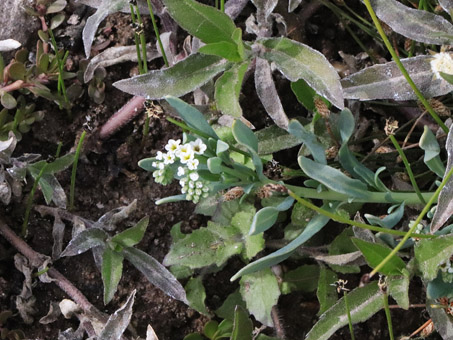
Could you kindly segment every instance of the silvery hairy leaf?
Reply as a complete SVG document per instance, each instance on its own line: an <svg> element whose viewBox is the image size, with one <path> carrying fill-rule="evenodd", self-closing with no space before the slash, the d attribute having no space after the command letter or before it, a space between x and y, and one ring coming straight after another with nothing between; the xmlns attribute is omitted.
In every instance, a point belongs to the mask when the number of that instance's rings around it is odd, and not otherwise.
<svg viewBox="0 0 453 340"><path fill-rule="evenodd" d="M0 40L0 52L6 52L14 50L20 47L21 45L21 43L13 39L7 39L5 40Z"/></svg>
<svg viewBox="0 0 453 340"><path fill-rule="evenodd" d="M453 8L453 1L451 0L438 0L438 1L440 5L446 12L450 14L450 12Z"/></svg>

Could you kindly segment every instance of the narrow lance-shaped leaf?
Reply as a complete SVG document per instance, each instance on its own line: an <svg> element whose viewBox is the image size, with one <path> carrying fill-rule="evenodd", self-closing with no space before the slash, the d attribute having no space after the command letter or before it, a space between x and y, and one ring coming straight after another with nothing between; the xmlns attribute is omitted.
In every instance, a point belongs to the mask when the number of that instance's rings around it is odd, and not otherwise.
<svg viewBox="0 0 453 340"><path fill-rule="evenodd" d="M135 298L136 290L133 290L129 296L127 300L122 307L117 310L114 314L110 316L101 333L98 338L98 340L119 340L129 324L132 314L132 309L134 302Z"/></svg>
<svg viewBox="0 0 453 340"><path fill-rule="evenodd" d="M219 73L225 70L228 65L228 62L217 56L193 54L171 67L159 70L153 70L145 74L122 80L115 82L113 85L122 91L133 95L140 96L150 99L161 99L168 95L179 97L192 91L202 86Z"/></svg>
<svg viewBox="0 0 453 340"><path fill-rule="evenodd" d="M279 250L249 264L236 273L231 279L232 282L243 275L255 272L265 268L267 268L279 263L290 257L292 253L296 251L296 249L308 240L325 226L330 219L323 215L316 215L307 225L301 234L287 245ZM321 208L333 212L334 212L338 204L334 204L330 206L326 204Z"/></svg>
<svg viewBox="0 0 453 340"><path fill-rule="evenodd" d="M352 240L356 247L361 251L370 267L374 268L378 266L390 253L391 249L379 244L367 242L357 238L353 238ZM396 255L395 255L378 271L385 275L399 275L406 266L403 260Z"/></svg>
<svg viewBox="0 0 453 340"><path fill-rule="evenodd" d="M348 293L347 298L351 316L352 323L362 322L368 319L377 312L384 307L382 295L377 284L377 280L363 287L357 288ZM327 340L340 328L348 324L348 319L344 297L322 315L319 320L310 331L305 338L305 340Z"/></svg>
<svg viewBox="0 0 453 340"><path fill-rule="evenodd" d="M188 304L184 289L177 279L162 265L154 258L140 250L130 247L123 249L123 256L129 261L155 286L171 297Z"/></svg>
<svg viewBox="0 0 453 340"><path fill-rule="evenodd" d="M128 1L129 0L103 0L101 5L99 6L94 14L88 18L82 34L83 38L85 53L87 58L91 57L90 56L91 48L94 37L97 29L100 23L110 14L121 10Z"/></svg>
<svg viewBox="0 0 453 340"><path fill-rule="evenodd" d="M272 154L279 151L291 148L300 144L301 144L301 140L295 136L289 133L285 130L280 128L275 125L270 126L255 132L256 137L258 138L258 151L259 155L263 155Z"/></svg>
<svg viewBox="0 0 453 340"><path fill-rule="evenodd" d="M96 228L91 228L82 231L74 238L70 242L66 248L61 254L61 257L68 256L73 256L78 255L92 248L105 245L105 241L108 237L108 234L104 231L100 229Z"/></svg>
<svg viewBox="0 0 453 340"><path fill-rule="evenodd" d="M298 162L302 170L310 177L318 181L330 189L337 192L349 195L352 198L367 198L367 186L361 181L349 178L339 170L326 165L315 162L305 157L299 156Z"/></svg>
<svg viewBox="0 0 453 340"><path fill-rule="evenodd" d="M231 37L236 27L232 19L224 13L213 7L202 4L193 0L163 0L163 2L171 16L178 24L190 34L198 38L206 44L223 41L235 43Z"/></svg>
<svg viewBox="0 0 453 340"><path fill-rule="evenodd" d="M104 289L104 305L108 304L112 299L114 295L117 290L117 287L122 275L123 263L124 258L122 254L112 250L110 247L106 247L102 256L102 268L101 270Z"/></svg>
<svg viewBox="0 0 453 340"><path fill-rule="evenodd" d="M250 229L250 235L254 235L265 231L271 227L276 221L278 217L279 212L285 211L291 208L295 200L289 196L284 199L285 200L278 205L274 207L275 206L269 206L261 209L254 215Z"/></svg>
<svg viewBox="0 0 453 340"><path fill-rule="evenodd" d="M146 216L139 221L135 226L131 227L116 235L110 240L114 242L120 244L125 247L131 247L139 243L143 237L147 227L149 223L149 218L150 217Z"/></svg>
<svg viewBox="0 0 453 340"><path fill-rule="evenodd" d="M420 148L422 148L425 152L424 158L424 162L428 167L431 171L435 172L439 177L443 177L445 173L445 167L442 162L439 156L440 152L440 147L435 136L431 131L428 126L424 125L424 131L421 137L419 142Z"/></svg>
<svg viewBox="0 0 453 340"><path fill-rule="evenodd" d="M389 276L387 280L389 293L396 301L400 307L406 310L409 308L409 277L405 275L401 276Z"/></svg>
<svg viewBox="0 0 453 340"><path fill-rule="evenodd" d="M341 81L343 88L345 99L369 100L380 99L392 99L398 101L416 100L417 98L409 84L399 70L395 62L387 62L389 63L375 65L353 74ZM424 96L429 98L443 95L453 91L453 86L443 79L433 79L433 74L430 64L432 57L424 55L416 57L401 59L401 61L419 90L421 91Z"/></svg>
<svg viewBox="0 0 453 340"><path fill-rule="evenodd" d="M223 114L230 115L238 118L242 116L242 110L239 103L239 97L243 79L249 64L249 61L232 66L232 68L224 72L222 76L218 78L215 84L215 99L217 107Z"/></svg>
<svg viewBox="0 0 453 340"><path fill-rule="evenodd" d="M286 38L268 38L257 40L257 46L259 50L258 55L262 58L275 63L277 67L284 76L291 81L296 81L299 79L303 79L320 95L329 100L332 104L341 109L344 109L344 100L339 75L333 67L327 60L324 55L308 46Z"/></svg>
<svg viewBox="0 0 453 340"><path fill-rule="evenodd" d="M431 227L431 233L433 233L440 229L448 219L453 213L453 177L450 178L442 189L439 195L437 208L432 220ZM453 133L451 127L447 139L446 144L446 148L448 157L445 175L450 171L453 165Z"/></svg>
<svg viewBox="0 0 453 340"><path fill-rule="evenodd" d="M337 274L329 269L322 265L321 265L318 282L317 293L317 297L320 305L320 309L317 315L320 315L333 306L338 299L338 294L336 288L333 284L338 280Z"/></svg>
<svg viewBox="0 0 453 340"><path fill-rule="evenodd" d="M253 327L253 323L249 318L249 316L247 312L244 308L240 306L236 306L234 313L233 330L231 335L230 340L248 340L252 338Z"/></svg>
<svg viewBox="0 0 453 340"><path fill-rule="evenodd" d="M270 65L267 60L258 57L256 58L255 77L255 85L258 96L266 111L278 127L286 130L288 127L289 121L281 103L275 84L272 77L272 73Z"/></svg>
<svg viewBox="0 0 453 340"><path fill-rule="evenodd" d="M328 164L325 156L325 150L321 143L318 140L315 134L305 129L299 121L295 120L291 120L287 130L294 136L300 139L308 149L312 155L315 161L322 164Z"/></svg>
<svg viewBox="0 0 453 340"><path fill-rule="evenodd" d="M408 7L397 1L393 0L371 0L371 4L378 18L388 25L396 32L410 39L428 44L447 45L452 44L453 38L453 25L447 20L441 16L424 10L419 10Z"/></svg>
<svg viewBox="0 0 453 340"><path fill-rule="evenodd" d="M451 317L446 313L445 309L437 308L438 302L434 300L429 300L429 298L426 302L427 309L430 316L434 324L436 331L441 335L442 339L453 339L453 322Z"/></svg>

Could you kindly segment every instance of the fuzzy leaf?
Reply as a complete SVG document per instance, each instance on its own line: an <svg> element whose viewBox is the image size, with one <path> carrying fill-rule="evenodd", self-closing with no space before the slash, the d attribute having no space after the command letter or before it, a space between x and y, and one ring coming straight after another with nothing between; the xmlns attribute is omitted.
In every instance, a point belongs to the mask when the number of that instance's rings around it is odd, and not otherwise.
<svg viewBox="0 0 453 340"><path fill-rule="evenodd" d="M291 148L302 143L298 138L289 133L283 129L280 128L275 125L259 130L255 134L258 140L258 154L263 155L272 154L279 151Z"/></svg>
<svg viewBox="0 0 453 340"><path fill-rule="evenodd" d="M421 137L419 142L420 148L425 151L424 159L424 163L428 166L429 169L435 173L440 177L443 177L445 173L445 167L442 162L439 156L440 152L440 147L435 136L431 131L428 126L424 125L424 131Z"/></svg>
<svg viewBox="0 0 453 340"><path fill-rule="evenodd" d="M405 275L401 276L390 276L388 279L388 285L389 293L402 309L408 310L409 306L409 277Z"/></svg>
<svg viewBox="0 0 453 340"><path fill-rule="evenodd" d="M446 313L445 309L432 307L433 306L439 304L434 300L429 300L429 298L426 302L426 306L429 314L434 324L436 330L443 339L453 339L453 322L451 317Z"/></svg>
<svg viewBox="0 0 453 340"><path fill-rule="evenodd" d="M408 7L397 1L393 0L371 0L371 4L376 13L377 17L389 26L396 32L410 39L428 44L447 45L452 44L453 40L453 25L441 16L425 10L419 10Z"/></svg>
<svg viewBox="0 0 453 340"><path fill-rule="evenodd" d="M447 261L453 254L453 235L448 235L446 236L440 236L434 239L423 239L418 242L415 247L415 257L418 268L421 270L424 279L431 281L437 277L438 268L441 263Z"/></svg>
<svg viewBox="0 0 453 340"><path fill-rule="evenodd" d="M242 297L238 289L227 297L221 306L215 311L216 315L220 318L231 320L235 319L234 318L234 313L236 306L240 306L244 308L246 308L245 302L242 299Z"/></svg>
<svg viewBox="0 0 453 340"><path fill-rule="evenodd" d="M277 304L280 293L277 279L270 269L266 269L259 272L242 276L240 283L240 291L250 313L253 314L256 319L264 325L271 327L273 327L273 323L271 315L271 310L273 306ZM267 292L264 295L263 292Z"/></svg>
<svg viewBox="0 0 453 340"><path fill-rule="evenodd" d="M450 12L453 8L453 0L438 0L439 3L444 10L449 14L450 14Z"/></svg>
<svg viewBox="0 0 453 340"><path fill-rule="evenodd" d="M91 57L90 56L91 48L94 38L95 34L100 23L110 14L121 10L128 1L129 0L103 0L101 5L97 9L95 13L87 19L86 24L84 28L82 33L85 52L87 58Z"/></svg>
<svg viewBox="0 0 453 340"><path fill-rule="evenodd" d="M132 227L127 229L120 233L115 236L110 240L121 245L125 247L131 247L139 243L142 239L149 223L149 218L150 217L146 216L139 221L136 225Z"/></svg>
<svg viewBox="0 0 453 340"><path fill-rule="evenodd" d="M258 152L258 140L252 130L239 120L235 120L233 126L233 130L232 130L234 137L237 141L239 143L252 150L256 153Z"/></svg>
<svg viewBox="0 0 453 340"><path fill-rule="evenodd" d="M234 43L223 41L219 42L211 43L203 46L199 48L198 52L203 54L210 55L218 56L233 62L238 62L242 61L242 57L238 54L237 47Z"/></svg>
<svg viewBox="0 0 453 340"><path fill-rule="evenodd" d="M188 282L185 287L188 302L190 307L194 309L200 313L206 315L210 315L210 314L206 307L204 302L206 298L206 294L205 289L202 282L202 278L200 276L195 278L192 277Z"/></svg>
<svg viewBox="0 0 453 340"><path fill-rule="evenodd" d="M220 139L219 138L211 126L207 121L201 112L194 107L177 98L170 96L166 96L167 102L174 108L175 108L178 114L184 121L188 126L193 128L206 134L216 140Z"/></svg>
<svg viewBox="0 0 453 340"><path fill-rule="evenodd" d="M368 100L381 99L392 99L398 101L416 100L417 98L415 94L399 70L395 62L387 62L389 63L375 65L364 69L342 80L341 83L343 87L344 95L346 99ZM401 61L416 85L425 97L431 98L443 95L453 91L453 86L443 79L433 79L433 74L430 64L431 56L422 55L416 57L401 59Z"/></svg>
<svg viewBox="0 0 453 340"><path fill-rule="evenodd" d="M0 103L7 109L13 109L17 106L17 102L16 100L10 93L6 92L0 92Z"/></svg>
<svg viewBox="0 0 453 340"><path fill-rule="evenodd" d="M231 220L231 225L241 231L242 235L242 239L244 244L243 250L241 254L246 260L250 260L259 252L264 249L265 243L264 238L262 234L256 235L250 235L249 232L252 223L252 219L255 213L255 208L250 205L243 205L240 212L236 213Z"/></svg>
<svg viewBox="0 0 453 340"><path fill-rule="evenodd" d="M292 12L301 4L302 0L289 0L288 7L288 12L290 13Z"/></svg>
<svg viewBox="0 0 453 340"><path fill-rule="evenodd" d="M163 0L163 2L171 16L178 24L190 34L198 38L206 44L214 43L222 41L234 43L234 41L231 37L235 31L236 27L230 17L224 13L213 7L202 4L192 0Z"/></svg>
<svg viewBox="0 0 453 340"><path fill-rule="evenodd" d="M236 306L234 314L233 329L230 340L250 340L252 337L253 328L253 324L249 317L248 313L244 308L240 306Z"/></svg>
<svg viewBox="0 0 453 340"><path fill-rule="evenodd" d="M303 78L318 94L327 99L334 105L340 109L344 109L344 102L342 90L338 74L333 67L321 53L304 44L283 37L281 38L270 38L257 40L257 45L263 48L259 55L262 58L274 63L286 78L293 82Z"/></svg>
<svg viewBox="0 0 453 340"><path fill-rule="evenodd" d="M295 291L310 292L315 291L317 287L317 284L320 273L319 265L303 265L294 270L289 271L284 273L283 277L283 281L281 285L281 290L282 294L288 294Z"/></svg>
<svg viewBox="0 0 453 340"><path fill-rule="evenodd" d="M338 299L338 294L336 288L333 284L338 280L337 274L334 272L328 269L324 266L321 266L318 282L317 293L317 297L320 305L320 309L318 315L322 314L332 306L333 306Z"/></svg>
<svg viewBox="0 0 453 340"><path fill-rule="evenodd" d="M259 259L247 265L235 274L231 279L231 282L242 276L251 273L270 267L283 261L289 257L299 247L325 226L329 220L329 218L322 215L316 215L307 225L303 232L295 239L287 245L277 251ZM337 204L334 204L331 208L327 203L321 207L331 212L335 211Z"/></svg>
<svg viewBox="0 0 453 340"><path fill-rule="evenodd" d="M82 231L76 235L76 237L71 240L65 250L61 253L61 257L78 255L92 248L99 246L105 246L105 242L109 235L104 231L100 229L96 228L91 228Z"/></svg>
<svg viewBox="0 0 453 340"><path fill-rule="evenodd" d="M270 65L268 61L259 57L256 58L255 77L255 83L256 91L260 100L269 116L270 116L276 125L281 128L286 130L288 128L289 120L284 110L274 82L272 77L272 73Z"/></svg>
<svg viewBox="0 0 453 340"><path fill-rule="evenodd" d="M283 202L276 206L270 206L260 209L255 215L251 224L249 235L255 235L263 232L270 228L277 220L279 212L285 211L291 208L294 202L294 198L287 196Z"/></svg>
<svg viewBox="0 0 453 340"><path fill-rule="evenodd" d="M102 278L104 289L104 305L108 304L113 298L122 275L123 263L123 255L110 249L110 247L106 247L102 256Z"/></svg>
<svg viewBox="0 0 453 340"><path fill-rule="evenodd" d="M377 312L384 307L382 295L377 285L377 281L375 281L363 287L357 288L348 293L347 297L352 321L352 323L356 323L365 321ZM341 298L337 303L324 313L306 336L304 340L327 340L340 328L348 324L348 320L344 298Z"/></svg>
<svg viewBox="0 0 453 340"><path fill-rule="evenodd" d="M123 253L124 257L140 271L148 280L148 281L168 295L173 298L181 301L187 304L186 294L183 287L173 275L162 265L155 259L143 251L130 247L127 248L124 248Z"/></svg>
<svg viewBox="0 0 453 340"><path fill-rule="evenodd" d="M356 247L361 251L370 267L374 268L380 264L390 253L391 249L385 246L375 243L367 242L357 238L353 238L352 240ZM385 275L399 275L406 266L403 260L399 256L395 255L381 268L379 272Z"/></svg>
<svg viewBox="0 0 453 340"><path fill-rule="evenodd" d="M298 162L301 168L308 176L324 185L331 190L348 195L352 198L367 198L367 186L361 181L349 178L339 170L326 165L315 162L305 157L301 156L298 158Z"/></svg>
<svg viewBox="0 0 453 340"><path fill-rule="evenodd" d="M242 110L239 104L239 97L243 79L249 64L248 61L233 66L232 68L224 72L222 76L218 78L215 84L215 99L217 107L223 114L230 115L238 118L242 116Z"/></svg>
<svg viewBox="0 0 453 340"><path fill-rule="evenodd" d="M186 94L202 86L219 73L225 70L228 64L224 59L216 56L193 54L171 67L158 70L153 70L145 74L122 80L115 82L113 85L122 91L133 95L140 96L150 99L161 99L169 95L178 97Z"/></svg>
<svg viewBox="0 0 453 340"><path fill-rule="evenodd" d="M440 229L451 216L453 213L453 175L447 182L440 192L438 199L438 204L434 215L432 221L430 229L431 233L433 233ZM447 139L446 144L446 148L448 157L445 175L452 169L453 165L453 128L450 128Z"/></svg>
<svg viewBox="0 0 453 340"><path fill-rule="evenodd" d="M315 91L307 84L305 80L301 79L300 79L295 82L291 82L291 88L297 99L306 109L312 112L315 112L314 98L316 95L316 91Z"/></svg>
<svg viewBox="0 0 453 340"><path fill-rule="evenodd" d="M98 340L119 340L129 324L132 314L132 309L134 302L135 298L136 290L133 290L129 296L127 300L122 307L117 310L114 314L110 316L107 322L103 328L101 333L98 338Z"/></svg>

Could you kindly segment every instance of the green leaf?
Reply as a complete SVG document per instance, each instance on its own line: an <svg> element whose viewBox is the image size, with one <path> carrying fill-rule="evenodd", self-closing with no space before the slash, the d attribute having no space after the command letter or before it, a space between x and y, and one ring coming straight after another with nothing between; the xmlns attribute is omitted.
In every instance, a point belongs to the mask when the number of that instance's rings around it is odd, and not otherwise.
<svg viewBox="0 0 453 340"><path fill-rule="evenodd" d="M241 59L242 61L245 57L245 53L244 44L242 38L242 30L239 28L235 28L235 29L231 36L232 39L235 43L236 44L237 52Z"/></svg>
<svg viewBox="0 0 453 340"><path fill-rule="evenodd" d="M192 0L162 0L172 18L184 29L190 34L198 38L206 44L214 43L223 41L234 43L236 42L231 38L236 28L235 24L229 16L215 8L214 7L205 5Z"/></svg>
<svg viewBox="0 0 453 340"><path fill-rule="evenodd" d="M281 37L282 38L267 38L257 40L257 45L262 49L258 56L272 62L274 62L276 66L288 80L295 82L300 79L304 79L318 94L327 99L334 105L340 109L344 109L344 100L339 76L335 69L327 60L324 55L308 46L290 39Z"/></svg>
<svg viewBox="0 0 453 340"><path fill-rule="evenodd" d="M205 289L203 285L201 276L195 278L191 278L188 282L185 287L187 299L190 307L194 309L200 313L206 315L210 315L210 314L206 307L204 302L206 298L206 294Z"/></svg>
<svg viewBox="0 0 453 340"><path fill-rule="evenodd" d="M244 308L240 306L236 306L234 314L233 330L231 335L230 340L252 340L253 324L251 320L250 320L247 312Z"/></svg>
<svg viewBox="0 0 453 340"><path fill-rule="evenodd" d="M335 285L333 285L338 279L336 273L328 269L322 265L320 270L317 291L317 296L320 306L318 314L319 315L323 313L335 304L338 299L338 294Z"/></svg>
<svg viewBox="0 0 453 340"><path fill-rule="evenodd" d="M235 120L232 127L233 136L239 144L246 146L248 149L252 150L256 153L258 153L258 140L252 130L239 120Z"/></svg>
<svg viewBox="0 0 453 340"><path fill-rule="evenodd" d="M23 63L19 62L13 62L8 68L9 77L13 80L24 80L26 75L27 71Z"/></svg>
<svg viewBox="0 0 453 340"><path fill-rule="evenodd" d="M203 331L204 335L210 339L214 339L215 333L217 332L218 328L218 322L214 320L209 320L205 325Z"/></svg>
<svg viewBox="0 0 453 340"><path fill-rule="evenodd" d="M336 192L345 194L352 198L361 198L365 199L368 197L367 190L367 186L362 182L358 180L352 179L345 175L341 171L326 165L315 162L305 157L301 156L298 159L299 167L311 178L321 183L330 189Z"/></svg>
<svg viewBox="0 0 453 340"><path fill-rule="evenodd" d="M288 132L297 137L309 150L316 162L323 164L327 164L324 147L318 140L315 134L306 130L300 122L296 120L291 120L288 126Z"/></svg>
<svg viewBox="0 0 453 340"><path fill-rule="evenodd" d="M291 88L296 97L300 104L302 104L308 111L315 112L314 98L316 95L316 91L311 88L304 79L300 79L294 82L291 82Z"/></svg>
<svg viewBox="0 0 453 340"><path fill-rule="evenodd" d="M315 291L317 287L318 277L319 279L320 270L318 265L303 265L294 270L289 271L284 273L283 277L283 281L281 284L281 290L282 294L288 294L295 291L310 292Z"/></svg>
<svg viewBox="0 0 453 340"><path fill-rule="evenodd" d="M0 92L0 103L7 109L13 109L17 106L17 102L16 100L10 93L6 92Z"/></svg>
<svg viewBox="0 0 453 340"><path fill-rule="evenodd" d="M231 320L235 319L234 318L234 312L237 305L241 306L245 308L246 306L245 302L244 302L238 288L238 290L228 296L220 307L215 311L216 315L220 318Z"/></svg>
<svg viewBox="0 0 453 340"><path fill-rule="evenodd" d="M179 195L175 195L166 197L155 201L156 206L157 205L161 205L161 204L177 202L184 201L186 200L186 196L185 194L181 194Z"/></svg>
<svg viewBox="0 0 453 340"><path fill-rule="evenodd" d="M243 60L237 51L237 47L234 43L223 41L219 42L211 43L203 46L199 48L198 52L203 54L210 55L218 56L228 60L232 62L239 62Z"/></svg>
<svg viewBox="0 0 453 340"><path fill-rule="evenodd" d="M442 161L439 156L440 152L440 147L435 136L431 131L428 126L424 125L424 131L420 139L419 144L420 148L425 151L424 159L424 163L428 166L429 169L435 173L440 177L443 177L445 173L445 167Z"/></svg>
<svg viewBox="0 0 453 340"><path fill-rule="evenodd" d="M368 319L377 312L384 307L383 304L383 299L376 280L366 286L354 289L347 296L348 304L350 311L352 323L357 323L362 322ZM340 328L348 324L348 320L345 303L343 297L333 306L322 315L319 320L305 337L305 340L327 340Z"/></svg>
<svg viewBox="0 0 453 340"><path fill-rule="evenodd" d="M401 276L390 276L387 280L389 293L401 308L408 310L409 306L409 277L405 275Z"/></svg>
<svg viewBox="0 0 453 340"><path fill-rule="evenodd" d="M100 246L105 246L105 242L108 237L107 233L101 229L97 228L91 228L82 231L75 236L69 243L65 250L61 253L61 257L78 255L92 248Z"/></svg>
<svg viewBox="0 0 453 340"><path fill-rule="evenodd" d="M248 61L234 65L231 69L224 72L223 75L218 78L215 84L215 99L217 107L223 114L230 115L238 118L242 116L242 110L239 103L240 92L244 76L250 62Z"/></svg>
<svg viewBox="0 0 453 340"><path fill-rule="evenodd" d="M376 225L381 227L390 229L394 227L402 218L404 214L405 207L405 203L403 201L398 207L398 208L393 210L393 212L383 218L379 218L379 217L368 214L364 214L364 216L370 224Z"/></svg>
<svg viewBox="0 0 453 340"><path fill-rule="evenodd" d="M279 212L285 211L291 208L294 202L294 198L288 196L279 205L275 206L271 206L260 209L255 215L251 224L249 235L255 235L263 232L270 228L277 220Z"/></svg>
<svg viewBox="0 0 453 340"><path fill-rule="evenodd" d="M193 269L205 267L213 264L220 266L226 262L231 256L241 253L243 246L240 240L235 237L240 232L235 228L221 226L215 223L209 221L208 226L197 229L183 239L179 240L172 244L169 252L164 259L165 266L176 265L183 265Z"/></svg>
<svg viewBox="0 0 453 340"><path fill-rule="evenodd" d="M59 13L57 12L63 11L67 4L66 0L56 0L56 1L52 3L47 7L46 14Z"/></svg>
<svg viewBox="0 0 453 340"><path fill-rule="evenodd" d="M219 73L225 70L228 66L228 62L218 56L214 56L198 54L193 54L171 67L157 70L153 70L145 74L122 80L115 82L113 85L120 90L133 95L140 96L150 99L161 99L168 95L179 97L195 90L205 84Z"/></svg>
<svg viewBox="0 0 453 340"><path fill-rule="evenodd" d="M448 260L453 254L453 235L448 235L446 236L440 236L434 239L423 239L418 242L415 247L415 258L418 267L422 273L423 278L430 281L434 280L437 276L440 264Z"/></svg>
<svg viewBox="0 0 453 340"><path fill-rule="evenodd" d="M438 332L442 339L453 339L453 322L451 316L447 314L444 309L440 308L432 307L438 304L437 301L428 299L426 302L426 307L431 318L434 324L436 331Z"/></svg>
<svg viewBox="0 0 453 340"><path fill-rule="evenodd" d="M264 238L262 234L258 235L250 235L249 232L253 217L255 213L255 208L251 205L247 204L241 206L241 211L235 214L231 220L231 225L241 231L242 236L242 240L244 244L243 250L241 254L245 260L250 260L265 247L265 242Z"/></svg>
<svg viewBox="0 0 453 340"><path fill-rule="evenodd" d="M351 273L359 273L360 269L358 265L353 264L349 265L345 264L350 262L350 257L347 255L353 255L353 259L358 258L353 254L357 253L360 254L352 241L352 237L354 236L354 232L352 227L347 227L330 243L327 260L325 256L324 259L334 271L339 272L344 274ZM332 261L332 257L336 256L336 261ZM343 211L340 210L336 213ZM337 264L339 262L342 264Z"/></svg>
<svg viewBox="0 0 453 340"><path fill-rule="evenodd" d="M438 299L443 297L452 298L453 298L453 286L451 282L445 282L442 278L442 276L439 272L439 274L435 280L428 282L427 287L427 297L430 299Z"/></svg>
<svg viewBox="0 0 453 340"><path fill-rule="evenodd" d="M164 99L166 99L169 104L176 109L178 114L184 121L188 126L202 132L216 140L220 139L200 111L181 100L172 96L168 96Z"/></svg>
<svg viewBox="0 0 453 340"><path fill-rule="evenodd" d="M283 261L289 257L299 247L325 226L330 219L322 215L316 215L307 225L303 232L295 239L287 245L277 251L249 264L236 273L230 280L233 281L245 274L253 273L262 269L270 267ZM338 204L333 204L331 207L329 204L325 204L321 208L333 212L334 212Z"/></svg>
<svg viewBox="0 0 453 340"><path fill-rule="evenodd" d="M167 269L151 256L140 250L132 247L128 247L123 249L122 253L127 260L146 277L148 281L168 295L173 298L188 304L185 291L181 284L178 281Z"/></svg>
<svg viewBox="0 0 453 340"><path fill-rule="evenodd" d="M116 235L110 240L121 245L124 247L131 247L139 243L142 239L149 223L149 218L150 217L146 216L139 221L136 225L132 227L127 229L120 233Z"/></svg>
<svg viewBox="0 0 453 340"><path fill-rule="evenodd" d="M258 155L265 155L272 154L279 151L291 148L300 144L301 144L300 139L275 125L259 130L255 134L258 140Z"/></svg>
<svg viewBox="0 0 453 340"><path fill-rule="evenodd" d="M270 269L266 269L252 274L244 275L240 281L240 291L242 296L246 303L247 308L251 314L253 314L256 319L264 325L271 327L273 327L273 323L271 315L271 310L273 306L277 304L280 293L277 279Z"/></svg>
<svg viewBox="0 0 453 340"><path fill-rule="evenodd" d="M123 263L123 255L110 249L110 247L105 247L102 257L102 278L104 289L104 305L108 304L112 299L117 289L117 287L122 275Z"/></svg>
<svg viewBox="0 0 453 340"><path fill-rule="evenodd" d="M218 157L212 157L207 160L207 166L210 172L214 174L218 174L222 173L222 159Z"/></svg>
<svg viewBox="0 0 453 340"><path fill-rule="evenodd" d="M357 238L353 238L352 241L362 253L370 267L375 268L391 253L391 249L385 246L375 243L367 242ZM399 256L395 255L381 268L379 272L385 275L400 275L402 271L406 266L403 260Z"/></svg>

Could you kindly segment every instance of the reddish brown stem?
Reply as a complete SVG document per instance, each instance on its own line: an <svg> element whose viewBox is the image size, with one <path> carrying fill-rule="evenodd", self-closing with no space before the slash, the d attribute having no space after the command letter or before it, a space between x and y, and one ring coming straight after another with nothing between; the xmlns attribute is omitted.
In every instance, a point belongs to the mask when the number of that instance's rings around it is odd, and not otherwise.
<svg viewBox="0 0 453 340"><path fill-rule="evenodd" d="M142 112L144 103L146 99L142 97L135 96L131 99L121 108L101 127L99 135L101 139L107 139L113 135L117 131L126 124Z"/></svg>
<svg viewBox="0 0 453 340"><path fill-rule="evenodd" d="M16 81L10 84L3 87L0 87L0 91L7 92L11 92L15 90L17 90L26 86L23 85L25 84L23 80L16 80Z"/></svg>

